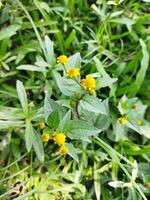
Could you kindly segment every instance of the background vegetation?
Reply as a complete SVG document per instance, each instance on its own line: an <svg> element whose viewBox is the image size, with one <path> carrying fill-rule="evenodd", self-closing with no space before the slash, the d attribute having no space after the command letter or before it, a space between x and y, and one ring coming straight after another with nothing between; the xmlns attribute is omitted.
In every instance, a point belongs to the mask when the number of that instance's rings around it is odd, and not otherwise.
<svg viewBox="0 0 150 200"><path fill-rule="evenodd" d="M111 1L99 0L95 1L89 0L50 0L2 0L0 4L0 124L0 163L1 167L0 174L0 199L26 199L55 200L62 199L89 200L97 199L108 200L112 199L117 200L126 199L131 200L150 199L150 145L149 141L150 135L149 121L150 117L149 107L150 103L150 73L149 64L150 42L150 4L148 0L139 1L115 0ZM88 74L99 73L103 79L100 81L101 86L97 91L97 97L109 102L108 115L107 119L103 118L97 121L97 127L103 130L98 136L92 137L91 143L72 142L75 146L79 160L66 156L57 155L55 144L44 145L45 159L44 163L40 162L33 149L28 153L25 146L24 135L25 129L23 112L19 100L19 87L23 90L23 84L27 95L29 112L32 117L33 128L38 129L38 124L45 119L43 109L45 95L54 100L59 100L63 99L52 74L53 66L43 71L39 68L50 59L55 59L50 55L52 49L46 52L45 48L47 44L44 36L48 36L53 43L56 57L62 54L69 56L81 52L81 74L84 78ZM135 126L125 130L120 128L116 129L116 121L122 114L121 109L118 105L123 94L129 98L125 109L133 111L133 105L138 101L139 109L136 116L146 124L146 128L139 134ZM23 82L16 89L16 80Z"/></svg>

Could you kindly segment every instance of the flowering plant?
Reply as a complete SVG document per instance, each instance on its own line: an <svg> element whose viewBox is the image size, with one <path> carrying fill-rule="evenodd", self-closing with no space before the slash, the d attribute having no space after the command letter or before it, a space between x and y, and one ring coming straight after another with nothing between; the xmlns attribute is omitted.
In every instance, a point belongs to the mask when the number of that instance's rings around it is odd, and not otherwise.
<svg viewBox="0 0 150 200"><path fill-rule="evenodd" d="M58 154L63 155L69 155L79 163L78 153L79 149L79 142L85 147L92 142L92 137L100 137L101 132L108 129L113 121L113 127L112 134L113 140L118 141L127 138L127 129L129 128L149 138L148 129L149 131L149 123L144 120L143 118L146 108L137 98L129 99L125 96L121 98L117 107L120 114L110 115L108 99L101 100L99 97L100 88L108 87L112 88L114 83L117 81L117 78L112 78L103 70L103 72L87 74L82 74L81 60L80 53L77 53L72 56L61 55L55 58L52 41L46 35L45 40L45 45L47 48L47 54L52 58L48 60L46 65L44 61L39 62L45 64L44 68L39 69L46 78L48 71L47 65L51 68L51 76L53 80L54 90L59 97L58 100L54 100L50 95L52 96L52 92L48 93L49 89L45 88L45 94L44 107L38 113L38 117L36 113L30 117L30 112L27 103L27 98L23 84L19 81L17 81L17 89L20 100L25 116L26 127L25 132L25 141L27 150L30 151L33 146L40 161L44 162L44 152L42 142L44 143L45 148L50 144L54 144L58 145ZM17 69L26 70L37 71L37 66L33 66L29 69L29 65L21 65ZM35 121L39 121L39 125L37 129L33 128L31 121ZM97 64L98 60L96 60Z"/></svg>

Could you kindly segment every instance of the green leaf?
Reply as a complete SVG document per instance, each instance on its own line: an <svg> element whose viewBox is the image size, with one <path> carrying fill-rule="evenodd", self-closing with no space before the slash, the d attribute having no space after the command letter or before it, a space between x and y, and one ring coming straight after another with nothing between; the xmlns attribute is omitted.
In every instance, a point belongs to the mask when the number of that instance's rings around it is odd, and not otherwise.
<svg viewBox="0 0 150 200"><path fill-rule="evenodd" d="M54 75L57 85L60 90L64 95L69 96L74 96L74 95L82 92L82 88L73 80L69 78L61 77L59 73L55 72Z"/></svg>
<svg viewBox="0 0 150 200"><path fill-rule="evenodd" d="M121 125L117 120L116 124L114 124L113 130L115 137L115 141L118 142L120 140L124 139L126 135L127 131L127 129L125 125Z"/></svg>
<svg viewBox="0 0 150 200"><path fill-rule="evenodd" d="M65 109L64 108L60 106L57 110L54 111L48 116L47 123L51 128L57 129L61 121L62 120L65 113Z"/></svg>
<svg viewBox="0 0 150 200"><path fill-rule="evenodd" d="M18 120L0 120L0 130L5 129L16 127L23 127L24 125L24 121Z"/></svg>
<svg viewBox="0 0 150 200"><path fill-rule="evenodd" d="M26 148L29 153L32 147L34 134L34 131L30 120L27 119L26 122L25 137Z"/></svg>
<svg viewBox="0 0 150 200"><path fill-rule="evenodd" d="M12 25L8 26L8 27L1 30L0 33L0 40L2 40L8 38L9 38L15 34L17 33L15 32L19 30L21 26L19 25Z"/></svg>
<svg viewBox="0 0 150 200"><path fill-rule="evenodd" d="M102 114L107 115L107 113L104 105L102 101L95 96L86 95L80 102L81 107L86 110L89 111L99 114Z"/></svg>
<svg viewBox="0 0 150 200"><path fill-rule="evenodd" d="M74 39L76 35L76 30L74 28L69 35L66 41L65 42L65 49L67 49L70 45Z"/></svg>
<svg viewBox="0 0 150 200"><path fill-rule="evenodd" d="M112 84L116 82L117 80L117 78L105 77L103 78L97 78L96 83L96 89L98 89L106 87L110 87L111 89Z"/></svg>
<svg viewBox="0 0 150 200"><path fill-rule="evenodd" d="M14 155L15 158L18 159L19 159L21 155L20 146L20 138L11 138L11 145L12 151Z"/></svg>
<svg viewBox="0 0 150 200"><path fill-rule="evenodd" d="M13 120L24 119L24 114L23 116L22 109L20 108L16 108L10 107L0 106L0 119L5 120Z"/></svg>
<svg viewBox="0 0 150 200"><path fill-rule="evenodd" d="M140 134L141 134L140 128L132 119L129 123L129 121L126 122L126 126L129 128L130 128L136 132Z"/></svg>
<svg viewBox="0 0 150 200"><path fill-rule="evenodd" d="M54 110L55 110L59 108L59 106L54 100L47 96L46 95L44 102L44 110L46 121L48 117Z"/></svg>
<svg viewBox="0 0 150 200"><path fill-rule="evenodd" d="M44 153L43 146L40 136L38 132L34 130L33 141L33 146L35 151L38 158L41 162L44 162Z"/></svg>
<svg viewBox="0 0 150 200"><path fill-rule="evenodd" d="M140 39L140 43L142 48L143 57L141 61L141 67L137 74L136 79L134 82L133 84L132 82L132 87L130 91L129 92L129 93L131 96L136 95L136 94L140 88L144 80L146 73L147 70L149 65L149 54L147 50L147 47L145 43L142 39Z"/></svg>
<svg viewBox="0 0 150 200"><path fill-rule="evenodd" d="M150 123L147 123L147 124L140 126L140 130L141 134L142 134L146 137L150 139Z"/></svg>
<svg viewBox="0 0 150 200"><path fill-rule="evenodd" d="M107 99L103 101L103 104L106 110L107 114L108 115L99 114L96 119L95 123L94 123L96 127L101 129L102 130L107 130L111 122L110 115L109 107L108 100L109 99Z"/></svg>
<svg viewBox="0 0 150 200"><path fill-rule="evenodd" d="M19 70L25 70L32 71L41 72L45 71L45 68L34 66L36 65L31 65L27 64L29 65L21 65L16 68Z"/></svg>
<svg viewBox="0 0 150 200"><path fill-rule="evenodd" d="M89 137L93 135L96 135L101 132L101 130L95 127L91 124L85 121L81 120L72 120L72 122L71 120L69 124L68 122L68 134L67 134L71 139L75 139L79 140L78 139L90 142Z"/></svg>
<svg viewBox="0 0 150 200"><path fill-rule="evenodd" d="M18 80L17 81L17 91L19 98L21 104L23 109L24 113L28 113L28 108L27 97L25 89L22 82Z"/></svg>
<svg viewBox="0 0 150 200"><path fill-rule="evenodd" d="M94 186L96 197L97 200L100 200L101 192L101 185L100 182L101 184L100 179L100 175L98 171L96 166L96 162L94 162Z"/></svg>
<svg viewBox="0 0 150 200"><path fill-rule="evenodd" d="M47 35L45 37L45 46L47 54L46 56L48 64L49 63L52 67L55 62L55 57L54 52L53 43Z"/></svg>
<svg viewBox="0 0 150 200"><path fill-rule="evenodd" d="M60 132L66 133L67 131L66 132L67 126L68 122L69 123L71 116L71 110L69 110L62 119L59 124L57 131Z"/></svg>
<svg viewBox="0 0 150 200"><path fill-rule="evenodd" d="M146 75L146 72L148 68L149 64L149 55L146 44L145 43L142 39L140 39L140 43L142 48L142 52L143 56L141 62L141 66L138 72L137 71L136 79L133 83L122 88L118 89L117 94L120 95L128 92L129 96L132 97L136 95L140 88L143 82ZM137 59L139 59L138 57ZM140 58L140 55L139 56Z"/></svg>
<svg viewBox="0 0 150 200"><path fill-rule="evenodd" d="M80 68L81 66L81 58L80 53L77 53L73 55L74 56L69 57L68 63L66 65L67 69L72 68L70 67Z"/></svg>
<svg viewBox="0 0 150 200"><path fill-rule="evenodd" d="M78 156L76 152L76 150L72 144L71 143L67 143L66 145L68 149L68 153L67 154L71 156L76 162L79 162Z"/></svg>

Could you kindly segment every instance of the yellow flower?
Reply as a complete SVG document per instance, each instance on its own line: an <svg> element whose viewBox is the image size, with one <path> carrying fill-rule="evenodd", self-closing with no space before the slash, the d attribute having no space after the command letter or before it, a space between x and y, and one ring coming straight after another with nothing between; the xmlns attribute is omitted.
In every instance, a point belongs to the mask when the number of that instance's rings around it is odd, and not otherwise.
<svg viewBox="0 0 150 200"><path fill-rule="evenodd" d="M59 55L61 56L57 57L57 62L62 64L66 64L68 61L68 57L64 55Z"/></svg>
<svg viewBox="0 0 150 200"><path fill-rule="evenodd" d="M96 85L96 81L93 77L87 76L86 75L86 79L82 79L81 81L81 85L82 85L84 89L88 89L89 91L93 91L95 89Z"/></svg>
<svg viewBox="0 0 150 200"><path fill-rule="evenodd" d="M150 188L150 182L146 182L145 185L145 186Z"/></svg>
<svg viewBox="0 0 150 200"><path fill-rule="evenodd" d="M143 125L143 121L139 119L136 121L139 126Z"/></svg>
<svg viewBox="0 0 150 200"><path fill-rule="evenodd" d="M73 68L70 68L67 72L68 77L72 78L73 77L80 76L80 70L81 69L77 68L71 67Z"/></svg>
<svg viewBox="0 0 150 200"><path fill-rule="evenodd" d="M44 129L45 127L45 125L42 121L39 125L39 129Z"/></svg>
<svg viewBox="0 0 150 200"><path fill-rule="evenodd" d="M122 125L125 125L127 120L126 119L125 115L124 117L122 117L118 118L118 122Z"/></svg>
<svg viewBox="0 0 150 200"><path fill-rule="evenodd" d="M50 138L49 134L45 133L43 135L42 133L41 139L44 143L45 142L49 141Z"/></svg>
<svg viewBox="0 0 150 200"><path fill-rule="evenodd" d="M68 153L68 149L66 145L62 145L59 149L59 154L64 155L66 155Z"/></svg>
<svg viewBox="0 0 150 200"><path fill-rule="evenodd" d="M55 143L59 145L63 145L65 143L66 139L66 135L62 133L57 133L53 135L53 139Z"/></svg>

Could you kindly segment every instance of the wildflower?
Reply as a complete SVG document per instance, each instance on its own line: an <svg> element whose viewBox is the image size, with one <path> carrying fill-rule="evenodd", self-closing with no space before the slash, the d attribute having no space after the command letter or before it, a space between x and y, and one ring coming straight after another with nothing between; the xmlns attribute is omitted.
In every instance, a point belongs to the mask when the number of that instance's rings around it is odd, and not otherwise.
<svg viewBox="0 0 150 200"><path fill-rule="evenodd" d="M42 133L41 139L44 143L45 142L49 141L50 138L49 134L45 133L43 135Z"/></svg>
<svg viewBox="0 0 150 200"><path fill-rule="evenodd" d="M39 125L39 129L44 129L45 127L45 125L42 121Z"/></svg>
<svg viewBox="0 0 150 200"><path fill-rule="evenodd" d="M61 56L57 57L57 62L62 64L66 64L68 61L68 57L64 55L59 55Z"/></svg>
<svg viewBox="0 0 150 200"><path fill-rule="evenodd" d="M71 67L73 68L70 68L67 72L68 77L72 78L73 77L80 76L80 70L81 69L77 68Z"/></svg>
<svg viewBox="0 0 150 200"><path fill-rule="evenodd" d="M93 77L87 76L86 75L86 79L82 79L81 82L81 86L82 84L83 88L87 90L88 88L89 92L93 92L94 88L95 90L96 85L96 81Z"/></svg>
<svg viewBox="0 0 150 200"><path fill-rule="evenodd" d="M66 145L61 145L63 146L60 146L59 150L59 154L64 155L66 155L68 153L68 149Z"/></svg>
<svg viewBox="0 0 150 200"><path fill-rule="evenodd" d="M139 126L143 125L143 121L140 119L139 118L136 122Z"/></svg>
<svg viewBox="0 0 150 200"><path fill-rule="evenodd" d="M124 116L119 118L118 117L118 121L121 125L125 125L126 123L126 117Z"/></svg>
<svg viewBox="0 0 150 200"><path fill-rule="evenodd" d="M53 139L55 143L59 145L63 145L65 143L66 139L66 135L63 133L56 133L53 135Z"/></svg>

